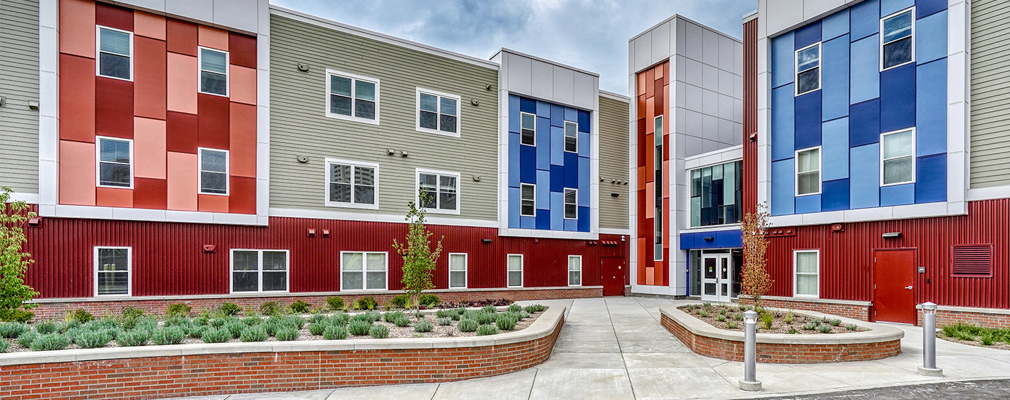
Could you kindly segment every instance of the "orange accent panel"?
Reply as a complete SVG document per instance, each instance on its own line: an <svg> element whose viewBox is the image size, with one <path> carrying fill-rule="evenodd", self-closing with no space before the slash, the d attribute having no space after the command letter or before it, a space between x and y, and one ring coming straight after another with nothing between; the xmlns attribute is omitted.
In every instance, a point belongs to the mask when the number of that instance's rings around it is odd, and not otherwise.
<svg viewBox="0 0 1010 400"><path fill-rule="evenodd" d="M95 60L91 59L62 54L60 54L60 90L59 103L60 125L60 139L94 143L95 139L95 71Z"/></svg>
<svg viewBox="0 0 1010 400"><path fill-rule="evenodd" d="M202 25L198 25L198 45L223 51L229 51L229 41L228 32L223 30Z"/></svg>
<svg viewBox="0 0 1010 400"><path fill-rule="evenodd" d="M257 100L256 83L256 69L230 65L230 101L248 104L255 105Z"/></svg>
<svg viewBox="0 0 1010 400"><path fill-rule="evenodd" d="M168 86L167 97L167 110L172 111L181 112L193 114L197 114L198 72L198 61L196 57L189 56L173 53L169 53L167 57L167 82Z"/></svg>
<svg viewBox="0 0 1010 400"><path fill-rule="evenodd" d="M637 119L641 119L645 118L646 114L646 97L643 95L638 97L638 102L637 111L638 115Z"/></svg>
<svg viewBox="0 0 1010 400"><path fill-rule="evenodd" d="M636 95L641 96L645 95L646 89L646 75L643 73L639 73L638 76L638 86L637 90Z"/></svg>
<svg viewBox="0 0 1010 400"><path fill-rule="evenodd" d="M646 171L645 167L639 165L638 170L638 184L640 188L644 188L644 186L646 182Z"/></svg>
<svg viewBox="0 0 1010 400"><path fill-rule="evenodd" d="M167 158L168 166L167 170L168 182L168 209L173 210L196 211L198 204L198 156L195 154L168 152Z"/></svg>
<svg viewBox="0 0 1010 400"><path fill-rule="evenodd" d="M646 101L646 133L650 134L655 132L655 119L656 115L655 110L655 97L649 97Z"/></svg>
<svg viewBox="0 0 1010 400"><path fill-rule="evenodd" d="M655 283L655 267L646 267L646 285L654 285Z"/></svg>
<svg viewBox="0 0 1010 400"><path fill-rule="evenodd" d="M667 63L664 63L660 65L655 67L654 70L655 79L658 81L658 80L662 80L664 77L664 72L666 64Z"/></svg>
<svg viewBox="0 0 1010 400"><path fill-rule="evenodd" d="M167 167L167 155L166 122L162 120L134 117L135 177L166 179Z"/></svg>
<svg viewBox="0 0 1010 400"><path fill-rule="evenodd" d="M650 182L654 181L655 175L655 158L654 135L650 134L646 135L645 152L646 157L645 162L645 166L646 177L645 182Z"/></svg>
<svg viewBox="0 0 1010 400"><path fill-rule="evenodd" d="M96 206L110 207L133 208L133 189L128 189L112 188L98 187L96 190L97 197Z"/></svg>
<svg viewBox="0 0 1010 400"><path fill-rule="evenodd" d="M646 219L655 219L655 183L651 182L646 183L645 192L645 204L646 202L644 213Z"/></svg>
<svg viewBox="0 0 1010 400"><path fill-rule="evenodd" d="M229 196L215 195L209 195L199 194L198 197L199 201L198 210L202 212L210 212L227 213L229 209Z"/></svg>
<svg viewBox="0 0 1010 400"><path fill-rule="evenodd" d="M95 13L96 6L94 1L78 0L60 0L60 52L94 59L96 54L96 30ZM92 76L94 76L94 67L92 67Z"/></svg>
<svg viewBox="0 0 1010 400"><path fill-rule="evenodd" d="M167 84L166 77L167 70L166 63L166 45L164 41L135 36L134 44L136 56L134 63L135 78L134 93L134 114L138 116L161 119L166 119Z"/></svg>
<svg viewBox="0 0 1010 400"><path fill-rule="evenodd" d="M135 35L144 36L149 38L156 39L163 41L166 40L166 21L165 17L139 11L134 11L134 31Z"/></svg>
<svg viewBox="0 0 1010 400"><path fill-rule="evenodd" d="M654 82L655 78L654 77L654 71L651 69L645 73L646 77L644 82L645 88L644 92L647 98L653 97L655 95L654 90L655 87Z"/></svg>
<svg viewBox="0 0 1010 400"><path fill-rule="evenodd" d="M230 133L229 137L230 175L251 178L256 178L257 156L256 106L241 104L232 102L230 106Z"/></svg>
<svg viewBox="0 0 1010 400"><path fill-rule="evenodd" d="M197 42L198 30L195 24L174 19L168 19L166 23L167 51L197 57Z"/></svg>
<svg viewBox="0 0 1010 400"><path fill-rule="evenodd" d="M665 86L663 85L661 81L656 81L655 84L654 111L657 116L664 115L664 106L666 97L666 93L664 91Z"/></svg>
<svg viewBox="0 0 1010 400"><path fill-rule="evenodd" d="M663 185L663 195L664 199L668 198L670 197L669 190L669 176L671 172L670 167L670 162L667 160L663 162L663 169L664 173L662 185Z"/></svg>
<svg viewBox="0 0 1010 400"><path fill-rule="evenodd" d="M94 206L96 201L96 167L95 163L96 151L95 144L60 140L60 161L59 192L60 204Z"/></svg>
<svg viewBox="0 0 1010 400"><path fill-rule="evenodd" d="M250 178L232 176L230 180L229 213L256 214L256 179Z"/></svg>
<svg viewBox="0 0 1010 400"><path fill-rule="evenodd" d="M656 261L654 269L654 280L657 285L661 285L665 282L664 277L665 276L664 271L664 261ZM664 254L664 259L668 256L668 254Z"/></svg>
<svg viewBox="0 0 1010 400"><path fill-rule="evenodd" d="M637 245L638 249L637 254L638 261L637 266L637 283L641 285L645 283L646 267L645 258L646 260L646 255L645 251L646 247L646 238L639 238L637 241Z"/></svg>
<svg viewBox="0 0 1010 400"><path fill-rule="evenodd" d="M670 78L669 67L670 69L670 64L668 61L663 63L663 68L664 72L663 79L664 85L669 85Z"/></svg>

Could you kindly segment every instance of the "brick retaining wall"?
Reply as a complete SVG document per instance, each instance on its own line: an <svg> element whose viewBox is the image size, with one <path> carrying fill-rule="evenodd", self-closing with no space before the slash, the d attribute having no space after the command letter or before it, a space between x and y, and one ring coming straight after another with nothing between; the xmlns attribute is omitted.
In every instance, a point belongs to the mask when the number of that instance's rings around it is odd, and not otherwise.
<svg viewBox="0 0 1010 400"><path fill-rule="evenodd" d="M812 302L800 300L792 300L763 298L761 303L765 306L775 308L803 310L840 316L865 321L869 321L870 313L870 307L868 306L839 303L817 302ZM742 296L739 301L742 304L753 304L752 300Z"/></svg>
<svg viewBox="0 0 1010 400"><path fill-rule="evenodd" d="M991 328L1005 328L1010 327L1010 314L995 312L986 312L984 308L977 311L947 310L937 309L936 322L937 327L959 323L963 323ZM918 325L921 326L923 321L923 315L920 308L917 312Z"/></svg>

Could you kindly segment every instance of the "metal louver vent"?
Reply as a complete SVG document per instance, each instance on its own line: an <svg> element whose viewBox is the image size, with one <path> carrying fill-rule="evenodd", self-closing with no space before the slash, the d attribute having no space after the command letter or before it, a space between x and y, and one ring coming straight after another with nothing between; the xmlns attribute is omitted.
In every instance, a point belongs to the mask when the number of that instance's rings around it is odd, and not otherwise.
<svg viewBox="0 0 1010 400"><path fill-rule="evenodd" d="M958 245L953 247L951 264L953 276L990 276L992 273L992 245Z"/></svg>

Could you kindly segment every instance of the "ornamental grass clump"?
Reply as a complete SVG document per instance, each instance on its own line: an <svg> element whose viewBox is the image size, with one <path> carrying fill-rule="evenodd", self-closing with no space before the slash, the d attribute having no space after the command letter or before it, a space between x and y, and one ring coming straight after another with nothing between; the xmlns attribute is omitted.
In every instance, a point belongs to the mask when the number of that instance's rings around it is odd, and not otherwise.
<svg viewBox="0 0 1010 400"><path fill-rule="evenodd" d="M172 317L188 317L192 311L192 307L186 304L182 303L173 303L168 306L166 313L167 316Z"/></svg>
<svg viewBox="0 0 1010 400"><path fill-rule="evenodd" d="M727 329L734 330L738 328L738 324L737 323L733 321L729 321L726 325Z"/></svg>
<svg viewBox="0 0 1010 400"><path fill-rule="evenodd" d="M434 325L426 319L422 319L413 325L414 331L422 333L430 332L434 329Z"/></svg>
<svg viewBox="0 0 1010 400"><path fill-rule="evenodd" d="M840 326L842 323L843 322L839 319L830 319L832 320L828 320L827 323L834 327Z"/></svg>
<svg viewBox="0 0 1010 400"><path fill-rule="evenodd" d="M450 317L442 317L444 318L439 318L437 321L439 326L451 326L454 320Z"/></svg>
<svg viewBox="0 0 1010 400"><path fill-rule="evenodd" d="M349 315L341 312L333 315L330 319L330 322L332 325L345 326L349 323L350 319Z"/></svg>
<svg viewBox="0 0 1010 400"><path fill-rule="evenodd" d="M35 331L28 331L19 336L16 341L20 346L26 348L30 348L32 342L38 338L42 335Z"/></svg>
<svg viewBox="0 0 1010 400"><path fill-rule="evenodd" d="M276 339L280 341L293 341L298 339L299 335L299 330L295 329L291 327L286 327L277 331L275 335Z"/></svg>
<svg viewBox="0 0 1010 400"><path fill-rule="evenodd" d="M350 334L357 336L363 336L368 335L370 328L371 330L372 325L370 322L358 320L355 320L350 322L348 326L348 330Z"/></svg>
<svg viewBox="0 0 1010 400"><path fill-rule="evenodd" d="M205 332L213 328L206 326L195 326L190 329L189 334L190 338L198 339L202 337Z"/></svg>
<svg viewBox="0 0 1010 400"><path fill-rule="evenodd" d="M510 312L518 313L524 310L522 308L520 305L516 304L512 304L508 306L507 311Z"/></svg>
<svg viewBox="0 0 1010 400"><path fill-rule="evenodd" d="M494 325L481 325L477 328L476 332L478 336L494 335L499 333L498 327Z"/></svg>
<svg viewBox="0 0 1010 400"><path fill-rule="evenodd" d="M720 322L725 322L727 318L726 317L724 314L720 314L715 318Z"/></svg>
<svg viewBox="0 0 1010 400"><path fill-rule="evenodd" d="M830 333L832 330L832 325L828 324L823 324L818 326L817 330L821 333Z"/></svg>
<svg viewBox="0 0 1010 400"><path fill-rule="evenodd" d="M223 343L228 341L232 339L232 335L230 331L226 329L222 328L215 329L211 328L204 332L201 338L205 343Z"/></svg>
<svg viewBox="0 0 1010 400"><path fill-rule="evenodd" d="M54 322L50 321L43 321L35 324L35 331L43 335L49 334L57 332L58 328Z"/></svg>
<svg viewBox="0 0 1010 400"><path fill-rule="evenodd" d="M242 322L237 320L234 320L229 322L224 325L224 329L228 331L232 336L232 338L239 338L241 332L249 326Z"/></svg>
<svg viewBox="0 0 1010 400"><path fill-rule="evenodd" d="M126 331L116 337L117 344L128 347L145 346L151 338L151 331L144 329L133 329L135 330Z"/></svg>
<svg viewBox="0 0 1010 400"><path fill-rule="evenodd" d="M485 313L490 313L492 314L497 313L497 309L495 306L490 305L482 307L480 311L484 312Z"/></svg>
<svg viewBox="0 0 1010 400"><path fill-rule="evenodd" d="M774 321L774 315L770 312L765 311L761 313L762 322L765 329L772 329L772 328Z"/></svg>
<svg viewBox="0 0 1010 400"><path fill-rule="evenodd" d="M252 326L244 329L240 334L239 339L243 342L261 342L266 340L269 336L267 329L263 326Z"/></svg>
<svg viewBox="0 0 1010 400"><path fill-rule="evenodd" d="M322 322L316 322L314 323L309 323L308 328L309 332L313 335L322 335L325 330L332 325Z"/></svg>
<svg viewBox="0 0 1010 400"><path fill-rule="evenodd" d="M850 331L856 331L858 328L859 327L855 324L849 324L845 325L845 328Z"/></svg>
<svg viewBox="0 0 1010 400"><path fill-rule="evenodd" d="M793 323L794 319L794 314L792 310L789 310L783 319L783 321L787 324L791 325Z"/></svg>
<svg viewBox="0 0 1010 400"><path fill-rule="evenodd" d="M38 351L61 350L70 345L71 341L66 335L57 333L46 334L41 335L33 341L31 343L29 347L34 351Z"/></svg>
<svg viewBox="0 0 1010 400"><path fill-rule="evenodd" d="M5 322L0 324L0 337L8 339L14 339L31 330L30 326L28 324L19 322Z"/></svg>
<svg viewBox="0 0 1010 400"><path fill-rule="evenodd" d="M462 319L457 325L458 329L463 332L473 332L477 330L480 325L476 320L472 319Z"/></svg>
<svg viewBox="0 0 1010 400"><path fill-rule="evenodd" d="M9 343L6 341L0 340L0 353L5 353L9 346Z"/></svg>
<svg viewBox="0 0 1010 400"><path fill-rule="evenodd" d="M379 339L385 338L389 335L389 330L386 326L382 325L372 325L368 332L371 337Z"/></svg>
<svg viewBox="0 0 1010 400"><path fill-rule="evenodd" d="M186 339L186 333L184 329L178 326L169 326L154 332L151 337L151 341L156 345L169 345L180 344Z"/></svg>
<svg viewBox="0 0 1010 400"><path fill-rule="evenodd" d="M498 315L494 312L490 313L482 311L476 314L476 320L479 324L483 325L490 324L494 323L497 319Z"/></svg>
<svg viewBox="0 0 1010 400"><path fill-rule="evenodd" d="M811 331L817 329L817 328L819 324L818 324L814 322L808 322L802 326L802 329L805 330Z"/></svg>
<svg viewBox="0 0 1010 400"><path fill-rule="evenodd" d="M348 329L347 329L342 326L329 326L324 329L323 335L324 339L329 340L341 340L346 339L349 335Z"/></svg>
<svg viewBox="0 0 1010 400"><path fill-rule="evenodd" d="M497 328L501 330L508 331L514 330L519 320L518 314L514 313L505 313L498 316L495 322Z"/></svg>
<svg viewBox="0 0 1010 400"><path fill-rule="evenodd" d="M88 349L93 348L100 348L106 346L112 339L111 334L106 331L84 331L77 334L77 335L74 339L74 343L79 347Z"/></svg>

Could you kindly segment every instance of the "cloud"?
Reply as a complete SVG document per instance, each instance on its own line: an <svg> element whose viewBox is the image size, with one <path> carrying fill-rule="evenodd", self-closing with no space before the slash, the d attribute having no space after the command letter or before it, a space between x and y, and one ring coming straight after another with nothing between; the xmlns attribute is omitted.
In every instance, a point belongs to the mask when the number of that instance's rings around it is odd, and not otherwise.
<svg viewBox="0 0 1010 400"><path fill-rule="evenodd" d="M757 8L757 0L680 0L658 1L570 0L381 0L360 1L339 0L271 0L274 4L348 24L480 58L488 58L502 46L601 74L601 89L619 93L627 93L628 39L675 14L681 15L739 38L743 15Z"/></svg>

